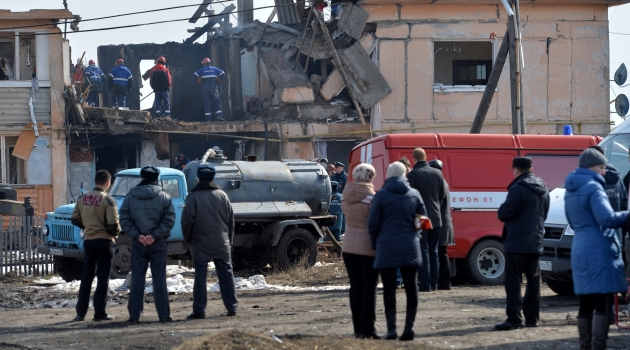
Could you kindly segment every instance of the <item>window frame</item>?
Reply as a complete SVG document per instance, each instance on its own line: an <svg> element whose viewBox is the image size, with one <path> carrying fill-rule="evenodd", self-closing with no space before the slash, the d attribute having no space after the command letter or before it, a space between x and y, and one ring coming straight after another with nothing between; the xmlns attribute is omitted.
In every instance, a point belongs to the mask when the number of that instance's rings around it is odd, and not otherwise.
<svg viewBox="0 0 630 350"><path fill-rule="evenodd" d="M434 93L442 93L444 94L452 92L484 92L487 85L445 85L441 83L435 83L435 75L433 78L433 89ZM491 64L494 66L499 46L499 38L497 37L490 39L478 39L463 37L459 37L457 38L434 38L432 42L435 48L435 42L484 42L490 41L492 44L492 57ZM433 65L435 65L435 52L433 55ZM488 80L491 71L488 71ZM498 85L495 91L498 92Z"/></svg>
<svg viewBox="0 0 630 350"><path fill-rule="evenodd" d="M491 72L493 63L492 60L453 60L452 64L453 66L453 86L482 86L486 86ZM486 76L485 80L474 80L477 81L483 81L480 83L473 83L473 80L468 81L464 81L464 83L459 83L458 73L460 66L479 66L484 64L486 67Z"/></svg>

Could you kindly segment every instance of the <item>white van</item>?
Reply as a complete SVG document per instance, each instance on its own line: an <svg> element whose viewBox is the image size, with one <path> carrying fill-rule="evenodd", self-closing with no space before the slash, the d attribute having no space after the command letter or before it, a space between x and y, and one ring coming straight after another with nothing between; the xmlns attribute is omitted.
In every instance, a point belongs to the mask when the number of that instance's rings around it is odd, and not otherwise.
<svg viewBox="0 0 630 350"><path fill-rule="evenodd" d="M543 243L543 254L540 260L541 273L549 288L561 295L574 295L572 278L571 261L571 249L574 232L568 224L564 209L565 188L557 188L550 192L550 207L545 225L545 231ZM626 176L630 170L629 150L630 146L630 118L614 129L599 145L604 148L606 156L610 163L614 165L622 178ZM630 247L630 241L626 237L626 247Z"/></svg>

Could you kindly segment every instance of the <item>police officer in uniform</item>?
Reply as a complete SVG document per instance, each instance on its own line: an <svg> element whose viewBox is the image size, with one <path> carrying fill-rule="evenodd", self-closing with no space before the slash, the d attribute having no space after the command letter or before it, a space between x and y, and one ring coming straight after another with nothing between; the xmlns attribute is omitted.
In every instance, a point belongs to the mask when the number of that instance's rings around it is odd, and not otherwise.
<svg viewBox="0 0 630 350"><path fill-rule="evenodd" d="M344 222L344 215L341 208L342 198L342 194L338 193L338 182L334 181L331 181L331 185L332 191L331 201L329 213L337 216L337 220L333 226L328 226L335 239L339 242L341 242L341 232L342 226ZM324 240L329 241L328 236Z"/></svg>
<svg viewBox="0 0 630 350"><path fill-rule="evenodd" d="M120 209L120 218L122 230L132 240L131 259L132 284L130 290L128 309L130 316L128 322L137 323L143 310L144 300L145 278L149 263L151 267L155 306L159 317L160 322L171 322L170 311L166 281L167 245L166 241L175 224L176 214L170 197L157 183L160 172L156 166L146 166L141 169L141 182L129 191Z"/></svg>
<svg viewBox="0 0 630 350"><path fill-rule="evenodd" d="M203 67L198 70L194 73L197 78L198 83L202 83L202 90L204 105L205 117L208 122L216 120L225 121L222 116L222 106L217 84L226 74L219 68L211 66L211 60L205 57L202 61ZM215 114L216 118L212 118L212 109L215 108Z"/></svg>
<svg viewBox="0 0 630 350"><path fill-rule="evenodd" d="M334 163L334 173L331 178L331 181L336 181L338 184L338 190L339 194L342 194L346 184L347 180L347 174L344 170L345 165L338 161ZM341 224L341 235L345 234L346 227L345 226L345 217Z"/></svg>

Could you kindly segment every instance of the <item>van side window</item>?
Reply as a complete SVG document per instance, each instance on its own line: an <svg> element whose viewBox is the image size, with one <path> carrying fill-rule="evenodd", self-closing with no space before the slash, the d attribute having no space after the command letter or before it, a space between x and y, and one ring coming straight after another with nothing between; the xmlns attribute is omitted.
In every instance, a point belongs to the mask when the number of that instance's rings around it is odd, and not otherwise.
<svg viewBox="0 0 630 350"><path fill-rule="evenodd" d="M620 176L623 178L630 170L629 154L630 144L630 134L618 134L616 135L611 135L605 138L600 144L604 149L606 156L610 163L612 163L619 172Z"/></svg>
<svg viewBox="0 0 630 350"><path fill-rule="evenodd" d="M527 154L532 160L534 174L542 179L545 183L550 191L563 185L568 174L576 168L577 168L579 155L545 155Z"/></svg>

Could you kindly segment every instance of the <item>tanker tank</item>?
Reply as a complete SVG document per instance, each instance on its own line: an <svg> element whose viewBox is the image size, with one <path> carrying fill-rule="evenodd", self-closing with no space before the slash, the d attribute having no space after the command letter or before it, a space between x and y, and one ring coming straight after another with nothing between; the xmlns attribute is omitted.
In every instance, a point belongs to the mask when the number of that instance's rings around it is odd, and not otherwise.
<svg viewBox="0 0 630 350"><path fill-rule="evenodd" d="M331 199L331 190L330 179L322 167L316 162L297 160L273 161L229 161L219 153L206 159L206 163L213 165L217 172L214 180L227 194L233 206L236 221L270 221L283 217L302 217L323 216L327 214ZM204 159L200 161L193 161L186 165L184 171L189 190L195 186L197 169Z"/></svg>

